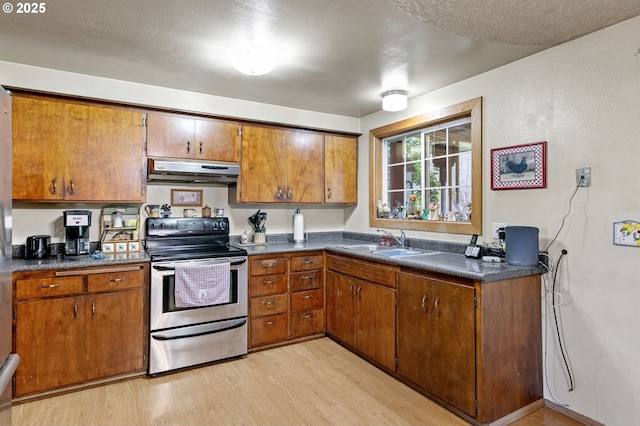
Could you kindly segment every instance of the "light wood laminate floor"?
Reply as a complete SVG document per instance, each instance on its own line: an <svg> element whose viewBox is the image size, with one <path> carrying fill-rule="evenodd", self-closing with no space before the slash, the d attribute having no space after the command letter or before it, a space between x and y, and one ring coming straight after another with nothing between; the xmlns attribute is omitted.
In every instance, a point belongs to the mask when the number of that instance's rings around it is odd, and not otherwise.
<svg viewBox="0 0 640 426"><path fill-rule="evenodd" d="M245 358L152 378L139 378L16 405L13 410L13 425L185 425L226 424L271 425L325 424L340 425L464 425L469 424L327 338L323 338L254 353ZM579 424L548 409L541 409L518 422L518 426L539 425L575 425Z"/></svg>

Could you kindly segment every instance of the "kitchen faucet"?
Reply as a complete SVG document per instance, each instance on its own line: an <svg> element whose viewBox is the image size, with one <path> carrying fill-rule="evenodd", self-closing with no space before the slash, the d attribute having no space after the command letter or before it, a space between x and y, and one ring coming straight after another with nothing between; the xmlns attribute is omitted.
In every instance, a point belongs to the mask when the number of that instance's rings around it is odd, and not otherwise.
<svg viewBox="0 0 640 426"><path fill-rule="evenodd" d="M403 230L399 229L400 235L400 237L397 237L385 230L379 229L377 229L377 232L380 232L393 238L401 247L405 247L405 234Z"/></svg>

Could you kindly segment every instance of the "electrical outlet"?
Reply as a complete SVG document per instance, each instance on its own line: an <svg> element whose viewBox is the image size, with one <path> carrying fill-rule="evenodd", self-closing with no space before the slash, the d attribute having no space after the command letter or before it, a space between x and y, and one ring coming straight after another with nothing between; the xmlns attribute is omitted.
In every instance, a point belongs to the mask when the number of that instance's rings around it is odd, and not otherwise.
<svg viewBox="0 0 640 426"><path fill-rule="evenodd" d="M498 239L499 237L498 233L501 228L505 228L510 224L506 223L493 223L492 226L492 238L494 239Z"/></svg>
<svg viewBox="0 0 640 426"><path fill-rule="evenodd" d="M587 167L585 168L576 169L576 186L583 187L590 187L591 185L591 167Z"/></svg>

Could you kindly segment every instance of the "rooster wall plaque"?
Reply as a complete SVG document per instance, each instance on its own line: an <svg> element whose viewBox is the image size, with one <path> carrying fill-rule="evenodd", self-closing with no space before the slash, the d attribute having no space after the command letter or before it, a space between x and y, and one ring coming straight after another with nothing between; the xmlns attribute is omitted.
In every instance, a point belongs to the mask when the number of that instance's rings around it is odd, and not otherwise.
<svg viewBox="0 0 640 426"><path fill-rule="evenodd" d="M542 188L546 188L546 141L494 149L491 150L491 186L492 190Z"/></svg>

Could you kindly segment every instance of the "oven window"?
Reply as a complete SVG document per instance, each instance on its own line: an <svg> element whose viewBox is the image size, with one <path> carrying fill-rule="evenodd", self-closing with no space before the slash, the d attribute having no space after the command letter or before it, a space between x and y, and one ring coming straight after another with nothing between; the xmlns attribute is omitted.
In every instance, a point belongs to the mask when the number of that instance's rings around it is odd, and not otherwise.
<svg viewBox="0 0 640 426"><path fill-rule="evenodd" d="M165 275L163 278L163 313L175 311L181 311L202 308L208 306L218 306L229 305L238 303L238 270L233 268L231 270L229 296L229 302L215 305L206 305L194 307L180 308L175 306L175 275Z"/></svg>

